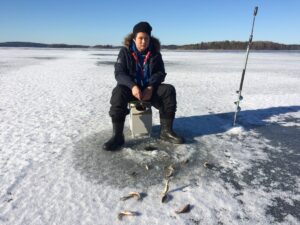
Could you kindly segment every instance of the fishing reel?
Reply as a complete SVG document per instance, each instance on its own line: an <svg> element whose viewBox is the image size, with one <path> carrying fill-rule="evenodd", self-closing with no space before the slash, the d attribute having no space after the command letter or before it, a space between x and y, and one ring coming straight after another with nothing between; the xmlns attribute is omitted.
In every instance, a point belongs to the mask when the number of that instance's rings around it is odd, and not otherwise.
<svg viewBox="0 0 300 225"><path fill-rule="evenodd" d="M130 106L134 106L137 111L141 111L142 112L147 110L151 107L151 103L142 101L137 101L129 103L132 105Z"/></svg>
<svg viewBox="0 0 300 225"><path fill-rule="evenodd" d="M136 109L139 111L145 111L146 109L146 107L144 103L142 102L137 102L135 105Z"/></svg>

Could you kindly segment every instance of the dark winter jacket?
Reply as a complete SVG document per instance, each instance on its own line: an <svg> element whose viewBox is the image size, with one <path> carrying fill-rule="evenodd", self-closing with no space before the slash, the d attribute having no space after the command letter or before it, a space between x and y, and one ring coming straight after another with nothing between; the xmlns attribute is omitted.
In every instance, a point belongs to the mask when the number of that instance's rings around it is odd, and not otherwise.
<svg viewBox="0 0 300 225"><path fill-rule="evenodd" d="M132 43L133 35L132 33L125 38L124 42L124 46L120 50L117 61L115 65L115 77L119 85L125 85L131 89L136 84L134 81L136 74L136 62L132 55L130 51L130 44ZM159 40L154 37L151 37L151 45L152 45L150 58L149 59L149 72L150 76L149 81L149 85L156 87L161 84L164 80L166 75L164 65L160 51L160 44Z"/></svg>

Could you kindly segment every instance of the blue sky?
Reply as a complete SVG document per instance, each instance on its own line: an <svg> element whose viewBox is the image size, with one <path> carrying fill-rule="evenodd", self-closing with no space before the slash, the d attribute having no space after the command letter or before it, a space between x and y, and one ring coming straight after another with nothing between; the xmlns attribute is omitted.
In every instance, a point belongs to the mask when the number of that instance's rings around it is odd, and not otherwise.
<svg viewBox="0 0 300 225"><path fill-rule="evenodd" d="M252 23L254 6L259 6L254 33L254 40L264 40L290 44L300 44L300 31L299 27L300 21L300 0L170 0L145 0L139 1L125 0L0 0L0 42L13 41L27 41L45 43L85 44L87 45L106 44L121 45L124 37L132 31L132 27L139 21L148 21L153 27L153 35L159 38L163 44L181 44L198 43L204 41L213 41L230 40L247 41L249 37Z"/></svg>

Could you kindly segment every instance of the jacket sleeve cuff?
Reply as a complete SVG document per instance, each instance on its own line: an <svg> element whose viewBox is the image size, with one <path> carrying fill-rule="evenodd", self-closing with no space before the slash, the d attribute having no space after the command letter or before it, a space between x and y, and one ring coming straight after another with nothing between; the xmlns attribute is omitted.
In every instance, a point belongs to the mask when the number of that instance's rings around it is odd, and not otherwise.
<svg viewBox="0 0 300 225"><path fill-rule="evenodd" d="M136 84L133 82L132 82L128 84L128 86L132 91L132 89Z"/></svg>

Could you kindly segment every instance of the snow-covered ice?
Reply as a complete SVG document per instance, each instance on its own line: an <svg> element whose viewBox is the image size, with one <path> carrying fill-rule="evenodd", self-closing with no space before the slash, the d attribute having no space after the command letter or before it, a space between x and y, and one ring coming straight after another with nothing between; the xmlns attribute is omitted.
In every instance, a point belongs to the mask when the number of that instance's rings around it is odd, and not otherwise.
<svg viewBox="0 0 300 225"><path fill-rule="evenodd" d="M235 91L238 87L245 58L245 52L187 51L162 51L167 73L166 82L176 86L178 107L174 126L176 131L187 139L186 144L175 146L153 140L131 140L127 120L125 130L127 142L123 149L117 152L105 152L100 147L111 134L111 126L108 114L111 92L116 83L113 74L113 66L119 50L11 48L0 48L0 224L8 225L45 224L71 225L80 224L92 225L97 224L284 224L300 224L300 138L300 52L250 52L243 92L244 99L236 128L231 126L237 97ZM167 203L161 203L161 194L164 188L164 169L172 164L176 170L170 181L169 199ZM132 190L142 193L142 202L134 199L119 201ZM158 111L153 109L153 136L157 137L159 130ZM124 217L122 221L118 220L118 212L129 210L138 213L133 217ZM174 211L186 204L191 204L191 212L177 215ZM147 151L143 148L147 143L158 146L154 151ZM205 168L204 162L211 164L212 168Z"/></svg>

